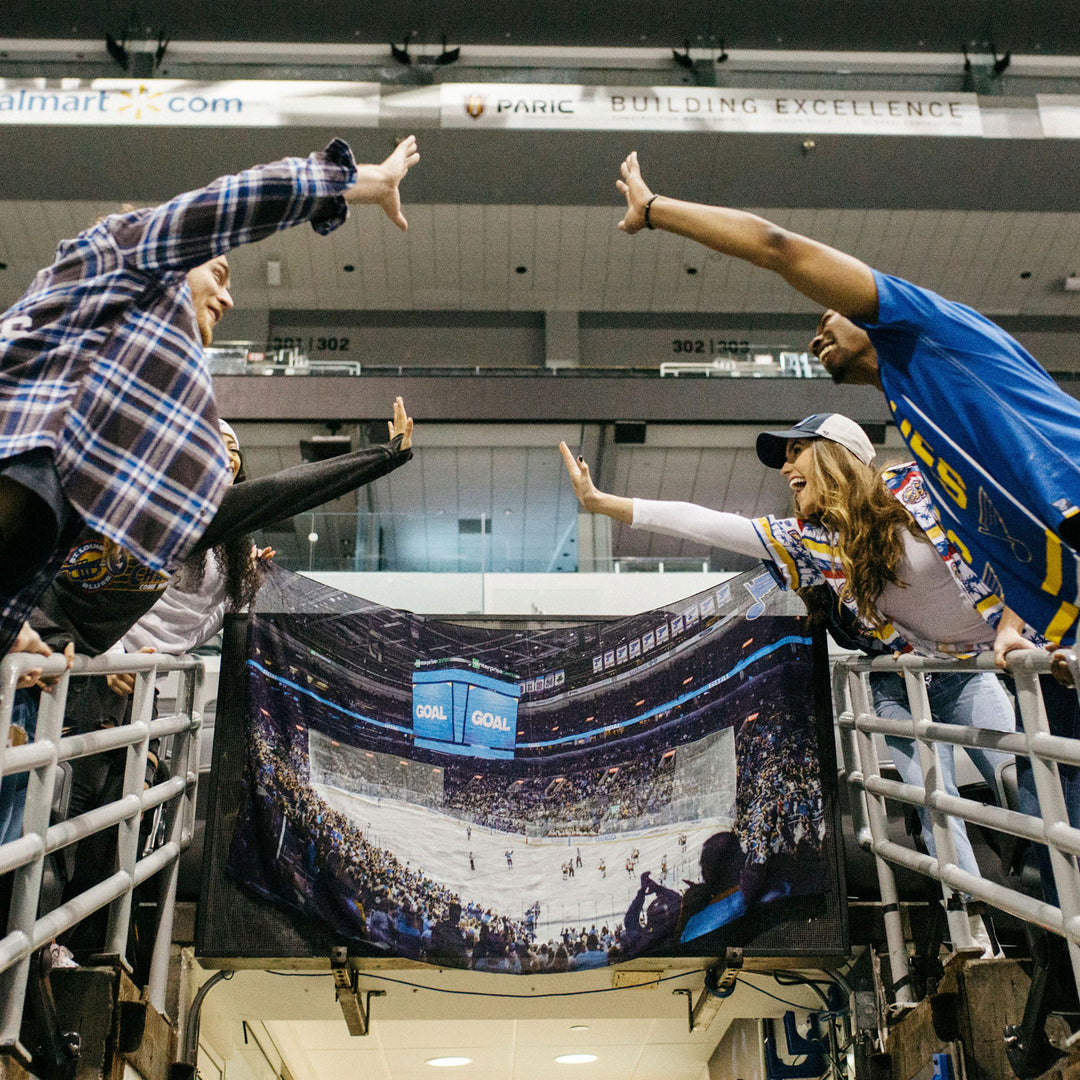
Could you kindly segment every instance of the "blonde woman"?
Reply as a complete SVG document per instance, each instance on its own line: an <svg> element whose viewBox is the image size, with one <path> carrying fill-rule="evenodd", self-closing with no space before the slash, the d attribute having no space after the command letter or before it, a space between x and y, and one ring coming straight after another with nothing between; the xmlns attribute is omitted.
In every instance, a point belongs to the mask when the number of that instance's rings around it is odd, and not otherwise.
<svg viewBox="0 0 1080 1080"><path fill-rule="evenodd" d="M801 590L825 585L833 595L831 622L847 631L852 646L873 654L911 652L939 658L992 650L1004 606L973 572L937 522L918 467L913 462L880 471L873 466L874 448L859 425L838 413L810 415L788 430L761 433L756 443L760 460L789 479L797 516L748 518L687 503L622 498L596 490L584 459L574 457L564 442L560 446L576 495L585 509L646 530L671 535L763 559L783 588ZM1012 705L994 674L957 673L929 677L929 701L937 721L1007 731L1016 729ZM871 679L877 713L889 718L911 718L901 678L877 673ZM906 784L924 785L912 740L888 738L893 760ZM962 820L949 819L960 867L973 875L980 874ZM1007 755L975 748L968 756L992 785L995 766ZM940 747L945 790L956 793L951 747ZM935 850L928 814L922 813L922 833L929 852ZM1027 626L1024 635L1038 645L1043 641Z"/></svg>

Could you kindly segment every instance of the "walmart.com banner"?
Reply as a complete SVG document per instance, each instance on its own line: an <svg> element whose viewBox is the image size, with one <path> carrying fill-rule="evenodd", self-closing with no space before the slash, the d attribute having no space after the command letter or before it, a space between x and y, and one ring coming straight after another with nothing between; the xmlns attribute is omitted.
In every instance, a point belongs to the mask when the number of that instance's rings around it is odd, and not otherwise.
<svg viewBox="0 0 1080 1080"><path fill-rule="evenodd" d="M258 614L250 617L244 671L247 762L242 805L225 867L230 878L259 903L285 913L289 923L370 951L483 971L536 974L598 967L643 954L702 955L724 944L746 944L766 928L823 915L838 880L813 711L812 643L796 604L761 568L663 609L625 618L547 630L476 629L369 604L343 615L328 601L302 614Z"/></svg>
<svg viewBox="0 0 1080 1080"><path fill-rule="evenodd" d="M170 80L100 79L24 80L0 79L0 124L102 126L290 127L347 125L353 127L377 127L379 116L379 83L240 80L210 83Z"/></svg>

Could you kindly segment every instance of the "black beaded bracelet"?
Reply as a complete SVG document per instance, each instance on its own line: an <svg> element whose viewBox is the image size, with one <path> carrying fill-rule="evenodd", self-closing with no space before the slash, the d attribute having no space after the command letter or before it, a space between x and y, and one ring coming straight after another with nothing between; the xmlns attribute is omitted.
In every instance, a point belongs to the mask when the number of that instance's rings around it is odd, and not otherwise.
<svg viewBox="0 0 1080 1080"><path fill-rule="evenodd" d="M650 216L650 210L652 204L658 196L657 194L653 194L646 202L644 208L644 221L647 228L651 230L655 230L655 226L651 223Z"/></svg>

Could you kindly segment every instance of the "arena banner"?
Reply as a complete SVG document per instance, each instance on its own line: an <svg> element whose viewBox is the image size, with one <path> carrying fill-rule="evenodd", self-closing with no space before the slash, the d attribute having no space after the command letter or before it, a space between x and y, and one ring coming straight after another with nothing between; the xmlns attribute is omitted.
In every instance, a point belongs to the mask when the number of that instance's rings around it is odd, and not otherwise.
<svg viewBox="0 0 1080 1080"><path fill-rule="evenodd" d="M244 760L235 813L217 807L209 820L228 820L231 832L221 840L226 876L257 920L259 906L285 913L291 927L377 954L481 971L538 974L600 967L641 955L700 955L724 944L740 944L787 916L807 932L837 889L835 838L823 787L822 753L831 758L831 731L815 713L814 645L799 604L761 567L667 607L633 616L548 629L497 629L453 623L352 599L309 581L303 588L319 591L314 610L254 613L244 627L242 733L234 761ZM275 569L270 597L302 579ZM215 743L215 771L230 771ZM235 945L239 955L256 955L251 945Z"/></svg>
<svg viewBox="0 0 1080 1080"><path fill-rule="evenodd" d="M377 127L379 120L379 83L266 80L235 80L216 82L159 79L27 80L0 79L0 125L11 124L82 126L183 127L285 127L326 126Z"/></svg>
<svg viewBox="0 0 1080 1080"><path fill-rule="evenodd" d="M1080 95L1066 95L1038 94L1036 98L1043 136L1047 138L1080 138Z"/></svg>
<svg viewBox="0 0 1080 1080"><path fill-rule="evenodd" d="M610 87L558 84L448 83L439 86L387 91L379 83L288 80L224 80L31 78L0 80L0 125L169 127L357 127L396 126L488 129L665 131L975 137L985 134L977 94L948 92L807 90L667 86ZM1042 98L1039 111L1045 116L1050 100Z"/></svg>
<svg viewBox="0 0 1080 1080"><path fill-rule="evenodd" d="M872 135L982 137L983 129L977 95L969 93L934 93L899 91L782 90L669 86L647 87L611 87L552 84L441 84L441 115L443 128L458 127L557 130L629 130Z"/></svg>

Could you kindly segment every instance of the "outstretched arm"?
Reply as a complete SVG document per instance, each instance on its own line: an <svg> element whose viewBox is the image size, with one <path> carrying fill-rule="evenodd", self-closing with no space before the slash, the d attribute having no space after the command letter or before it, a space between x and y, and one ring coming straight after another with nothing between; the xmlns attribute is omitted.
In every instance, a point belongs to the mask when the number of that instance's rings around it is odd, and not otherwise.
<svg viewBox="0 0 1080 1080"><path fill-rule="evenodd" d="M878 304L876 286L871 269L861 261L821 243L782 228L762 218L744 211L685 202L653 194L642 178L636 151L631 153L621 165L622 178L615 183L627 200L627 211L618 227L630 235L646 227L645 210L649 203L649 225L696 241L710 248L780 274L790 285L817 303L852 319L876 320Z"/></svg>
<svg viewBox="0 0 1080 1080"><path fill-rule="evenodd" d="M581 457L575 458L563 441L560 448L575 492L583 508L644 529L759 558L771 557L761 540L752 521L739 515L716 511L690 503L637 500L600 492L595 488L587 465Z"/></svg>
<svg viewBox="0 0 1080 1080"><path fill-rule="evenodd" d="M239 245L263 239L278 230L309 221L320 235L332 231L346 220L349 204L378 204L401 230L408 227L401 210L399 184L419 158L415 136L408 136L382 164L356 164L348 145L336 138L322 152L254 167L236 175L220 177L205 187L180 195L158 206L108 218L101 226L112 235L122 255L142 270L189 270Z"/></svg>
<svg viewBox="0 0 1080 1080"><path fill-rule="evenodd" d="M393 420L388 422L391 440L388 445L371 446L322 461L301 464L267 476L236 484L227 489L217 513L192 552L204 551L233 537L265 527L268 523L306 511L380 478L411 459L412 422L400 396L394 402Z"/></svg>
<svg viewBox="0 0 1080 1080"><path fill-rule="evenodd" d="M382 207L392 222L404 231L409 227L402 213L399 186L410 168L419 161L416 137L411 135L399 142L393 153L379 165L357 165L356 180L345 193L345 201L350 204L376 204Z"/></svg>

